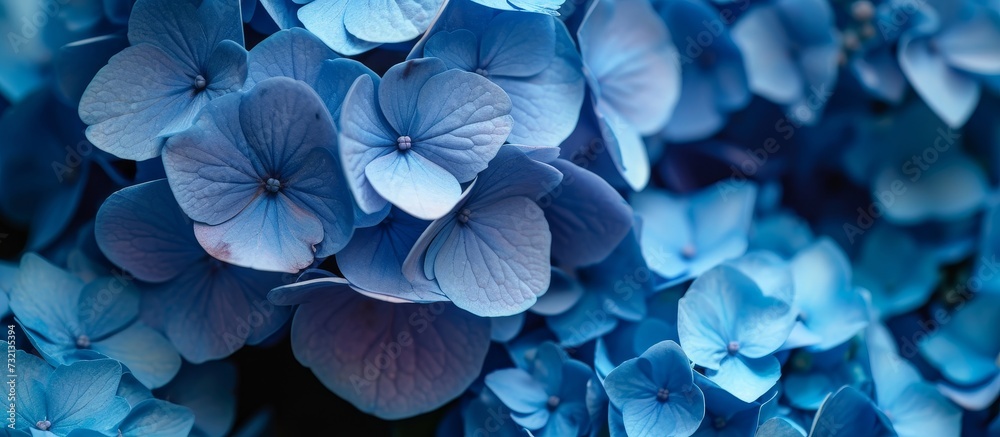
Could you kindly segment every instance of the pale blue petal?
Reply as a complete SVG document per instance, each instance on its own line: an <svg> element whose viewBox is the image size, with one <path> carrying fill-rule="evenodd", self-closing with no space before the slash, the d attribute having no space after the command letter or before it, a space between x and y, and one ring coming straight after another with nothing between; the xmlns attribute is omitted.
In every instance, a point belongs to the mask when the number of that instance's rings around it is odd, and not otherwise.
<svg viewBox="0 0 1000 437"><path fill-rule="evenodd" d="M426 42L424 46L424 57L439 58L449 67L474 72L479 66L479 41L477 35L466 29L459 29L451 32L445 31L434 33Z"/></svg>
<svg viewBox="0 0 1000 437"><path fill-rule="evenodd" d="M121 364L113 360L103 360L83 361L56 369L52 374L47 387L47 418L52 424L50 431L63 434L78 428L95 429L103 432L112 431L124 419L130 409L128 402L115 394L122 374Z"/></svg>
<svg viewBox="0 0 1000 437"><path fill-rule="evenodd" d="M279 194L272 198L259 197L233 218L216 226L195 223L195 235L199 242L213 257L238 266L267 271L294 273L311 265L314 259L314 247L323 240L323 223L310 212L305 210L284 194Z"/></svg>
<svg viewBox="0 0 1000 437"><path fill-rule="evenodd" d="M750 89L756 93L776 103L786 105L796 103L801 99L805 84L799 68L791 57L787 48L789 36L784 31L785 26L776 7L763 6L751 9L736 22L732 29L732 38L741 50L746 66Z"/></svg>
<svg viewBox="0 0 1000 437"><path fill-rule="evenodd" d="M87 335L91 340L98 341L125 328L137 319L139 315L140 294L131 284L120 277L101 277L85 285L77 303L78 318L80 325L81 333Z"/></svg>
<svg viewBox="0 0 1000 437"><path fill-rule="evenodd" d="M362 40L383 43L402 42L414 39L426 30L442 3L440 0L354 0L349 3L344 13L343 24L348 33Z"/></svg>
<svg viewBox="0 0 1000 437"><path fill-rule="evenodd" d="M466 182L474 178L496 154L511 132L513 121L511 117L511 100L499 86L476 74L457 70L450 70L430 77L420 89L416 99L414 118L405 130L397 130L403 135L410 135L413 141L413 151L433 161L455 176L459 182Z"/></svg>
<svg viewBox="0 0 1000 437"><path fill-rule="evenodd" d="M185 407L157 399L149 399L135 406L119 427L122 437L170 437L188 435L194 425L195 417L191 410Z"/></svg>
<svg viewBox="0 0 1000 437"><path fill-rule="evenodd" d="M280 31L268 37L250 51L248 61L248 73L245 87L249 89L267 78L282 76L304 81L318 91L320 72L324 64L324 60L340 58L340 57L309 31L299 28L294 28Z"/></svg>
<svg viewBox="0 0 1000 437"><path fill-rule="evenodd" d="M548 290L542 295L538 299L535 304L531 307L531 311L544 316L550 316L564 313L576 304L582 297L584 293L584 288L579 282L557 269L552 269L551 281Z"/></svg>
<svg viewBox="0 0 1000 437"><path fill-rule="evenodd" d="M344 25L344 19L350 0L316 0L301 7L298 11L297 16L304 26L322 40L335 51L346 56L359 54L377 47L379 43L362 40L348 32Z"/></svg>
<svg viewBox="0 0 1000 437"><path fill-rule="evenodd" d="M320 258L326 257L338 252L347 244L353 234L355 214L353 201L349 188L341 170L340 164L329 149L318 147L311 150L305 157L305 164L286 179L287 186L283 192L298 205L315 215L322 223L324 232L322 242L315 247L315 257Z"/></svg>
<svg viewBox="0 0 1000 437"><path fill-rule="evenodd" d="M139 0L133 7L129 21L128 37L133 46L146 43L160 47L178 59L194 65L202 65L209 57L217 44L224 40L230 40L243 45L243 29L239 5L225 0L204 0L198 3L188 0L166 3L153 0Z"/></svg>
<svg viewBox="0 0 1000 437"><path fill-rule="evenodd" d="M393 66L383 75L383 79L377 90L378 94L378 105L392 129L396 134L409 136L419 113L417 97L429 79L434 76L449 70L442 60L431 58L424 58L407 61ZM363 97L368 98L367 92Z"/></svg>
<svg viewBox="0 0 1000 437"><path fill-rule="evenodd" d="M380 79L373 71L360 62L350 59L340 58L324 61L319 71L314 88L326 105L333 117L334 122L339 126L343 103L351 87L357 78L363 75L367 75L377 83Z"/></svg>
<svg viewBox="0 0 1000 437"><path fill-rule="evenodd" d="M21 325L42 335L49 342L61 345L75 344L75 336L79 329L77 306L84 284L77 278L50 263L36 254L30 253L22 257L18 278L15 286L10 292L10 307Z"/></svg>
<svg viewBox="0 0 1000 437"><path fill-rule="evenodd" d="M957 128L965 124L979 100L981 90L979 84L970 77L951 68L942 55L931 50L929 40L907 38L903 37L899 44L898 54L900 66L909 81L920 96L950 127Z"/></svg>
<svg viewBox="0 0 1000 437"><path fill-rule="evenodd" d="M409 214L424 220L435 220L445 215L457 204L462 194L461 186L452 174L414 150L405 152L392 152L375 159L366 165L364 171L370 184L379 195Z"/></svg>
<svg viewBox="0 0 1000 437"><path fill-rule="evenodd" d="M173 345L160 333L141 323L137 323L107 338L93 343L90 348L119 361L128 368L138 380L148 387L157 388L169 382L179 371L181 364L181 359Z"/></svg>
<svg viewBox="0 0 1000 437"><path fill-rule="evenodd" d="M935 38L937 47L952 67L975 73L986 75L994 75L1000 72L1000 28L996 17L982 10L978 10L970 19L959 24L951 26Z"/></svg>
<svg viewBox="0 0 1000 437"><path fill-rule="evenodd" d="M709 371L707 377L734 396L744 402L753 402L773 387L781 376L781 366L778 360L772 356L766 356L762 358L752 359L737 355L724 358L721 363L718 371Z"/></svg>
<svg viewBox="0 0 1000 437"><path fill-rule="evenodd" d="M681 83L679 57L665 25L648 2L635 0L602 0L593 3L578 30L578 37L584 65L592 81L591 85L598 101L612 109L611 111L598 110L610 118L622 117L621 121L613 120L612 124L627 124L635 127L638 134L653 134L664 126L673 112L679 97Z"/></svg>
<svg viewBox="0 0 1000 437"><path fill-rule="evenodd" d="M437 238L447 238L436 258L434 271L443 292L458 306L481 316L503 316L519 313L529 308L548 287L550 279L549 261L551 238L546 221L538 219L525 221L524 216L541 218L541 212L535 202L523 197L510 197L488 205L478 206L472 211L468 222L455 228L450 235Z"/></svg>
<svg viewBox="0 0 1000 437"><path fill-rule="evenodd" d="M359 208L366 213L373 213L384 209L388 202L375 191L365 174L365 167L374 160L396 150L396 135L383 115L377 104L376 84L370 76L365 75L357 78L345 97L340 118L339 149L341 160L348 182Z"/></svg>
<svg viewBox="0 0 1000 437"><path fill-rule="evenodd" d="M530 414L546 408L546 403L550 396L545 386L531 375L523 370L515 368L497 370L486 376L485 383L502 402L515 413Z"/></svg>

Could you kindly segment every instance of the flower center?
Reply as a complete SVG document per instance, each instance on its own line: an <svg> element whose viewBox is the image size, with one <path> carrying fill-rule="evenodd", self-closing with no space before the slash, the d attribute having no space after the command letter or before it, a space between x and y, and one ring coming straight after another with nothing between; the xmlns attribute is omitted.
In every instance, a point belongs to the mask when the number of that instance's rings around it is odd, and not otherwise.
<svg viewBox="0 0 1000 437"><path fill-rule="evenodd" d="M721 429L725 427L726 425L726 420L724 417L720 416L716 416L713 421L713 426L717 429Z"/></svg>
<svg viewBox="0 0 1000 437"><path fill-rule="evenodd" d="M681 255L686 259L693 259L697 254L697 250L694 245L689 243L682 247L681 251Z"/></svg>
<svg viewBox="0 0 1000 437"><path fill-rule="evenodd" d="M739 343L735 341L730 341L727 347L727 350L730 355L734 355L735 354L739 351L740 347Z"/></svg>
<svg viewBox="0 0 1000 437"><path fill-rule="evenodd" d="M457 216L457 220L462 224L467 224L470 219L471 213L472 213L469 209L465 208L460 211Z"/></svg>
<svg viewBox="0 0 1000 437"><path fill-rule="evenodd" d="M398 137L397 142L397 146L398 150L404 152L408 150L412 147L412 139L408 136L403 136Z"/></svg>
<svg viewBox="0 0 1000 437"><path fill-rule="evenodd" d="M489 75L488 71L484 68L480 67L475 70L475 73L480 75L484 77L488 77Z"/></svg>
<svg viewBox="0 0 1000 437"><path fill-rule="evenodd" d="M51 422L47 420L44 420L36 422L35 427L41 431L45 431L49 430L51 426Z"/></svg>
<svg viewBox="0 0 1000 437"><path fill-rule="evenodd" d="M199 74L194 79L194 86L195 90L199 91L204 90L207 86L207 81L203 76Z"/></svg>
<svg viewBox="0 0 1000 437"><path fill-rule="evenodd" d="M281 182L274 178L268 178L265 184L267 191L274 193L278 192L281 188Z"/></svg>
<svg viewBox="0 0 1000 437"><path fill-rule="evenodd" d="M875 15L875 7L869 0L859 0L851 5L851 15L856 21L863 22L871 21Z"/></svg>
<svg viewBox="0 0 1000 437"><path fill-rule="evenodd" d="M659 402L665 402L668 400L670 393L668 389L664 388L661 388L657 391L656 398Z"/></svg>
<svg viewBox="0 0 1000 437"><path fill-rule="evenodd" d="M91 342L88 336L86 335L80 335L76 340L76 344L78 348L82 348L85 349L90 347L91 346Z"/></svg>
<svg viewBox="0 0 1000 437"><path fill-rule="evenodd" d="M559 397L553 395L549 397L547 401L547 405L549 409L554 409L558 407L561 401Z"/></svg>

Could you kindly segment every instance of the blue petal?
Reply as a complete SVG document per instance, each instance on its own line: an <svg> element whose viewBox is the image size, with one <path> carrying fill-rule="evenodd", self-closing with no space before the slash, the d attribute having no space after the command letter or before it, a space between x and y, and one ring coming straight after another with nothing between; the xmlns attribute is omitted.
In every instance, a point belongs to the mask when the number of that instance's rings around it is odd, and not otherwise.
<svg viewBox="0 0 1000 437"><path fill-rule="evenodd" d="M760 358L748 358L741 355L723 357L717 371L708 371L706 376L721 387L740 400L747 403L755 401L773 387L778 381L781 375L781 366L778 360L772 356L767 356Z"/></svg>
<svg viewBox="0 0 1000 437"><path fill-rule="evenodd" d="M538 299L535 304L531 307L531 311L545 316L550 316L564 313L576 304L581 298L584 293L584 289L580 283L558 269L552 269L550 284L548 290L542 295Z"/></svg>
<svg viewBox="0 0 1000 437"><path fill-rule="evenodd" d="M275 303L309 302L299 307L292 324L292 343L296 358L304 365L311 368L324 385L363 411L388 420L407 417L435 409L462 393L477 376L489 346L490 328L488 320L476 317L446 303L418 304L392 304L370 299L355 292L342 281L327 288L315 288L298 294L290 287L277 288L269 295ZM370 326L367 330L359 331L357 326Z"/></svg>
<svg viewBox="0 0 1000 437"><path fill-rule="evenodd" d="M522 330L525 320L525 313L521 313L510 316L490 318L491 324L491 340L500 343L505 343L514 339Z"/></svg>
<svg viewBox="0 0 1000 437"><path fill-rule="evenodd" d="M273 21L280 29L287 29L297 27L304 27L297 17L297 13L299 8L299 4L292 0L260 0L260 3ZM256 22L258 17L264 14L258 14L254 16L254 22ZM325 28L329 28L333 26L325 26Z"/></svg>
<svg viewBox="0 0 1000 437"><path fill-rule="evenodd" d="M287 179L288 187L284 191L295 203L317 216L323 225L323 240L315 249L315 257L320 258L326 257L338 252L346 245L353 235L355 214L353 200L341 169L340 164L328 149L316 147L305 156L306 163Z"/></svg>
<svg viewBox="0 0 1000 437"><path fill-rule="evenodd" d="M458 226L448 235L437 238L446 238L435 260L434 272L443 292L458 306L481 316L503 316L519 313L529 308L548 287L550 279L549 263L551 238L546 221L537 219L524 222L524 215L541 217L541 212L535 202L523 197L510 197L491 204L474 207L467 223Z"/></svg>
<svg viewBox="0 0 1000 437"><path fill-rule="evenodd" d="M904 37L900 40L898 52L900 66L913 87L934 112L951 127L956 128L964 125L979 101L980 87L972 78L950 67L945 57L931 50L929 39L916 39Z"/></svg>
<svg viewBox="0 0 1000 437"><path fill-rule="evenodd" d="M959 24L951 26L936 38L937 47L951 66L974 73L986 75L994 75L1000 72L1000 28L996 19L984 10L978 10L970 19Z"/></svg>
<svg viewBox="0 0 1000 437"><path fill-rule="evenodd" d="M790 37L784 32L785 25L777 7L762 6L751 9L737 21L732 30L732 37L742 52L746 63L750 89L757 94L777 103L785 105L791 104L800 100L806 84L795 61L787 49Z"/></svg>
<svg viewBox="0 0 1000 437"><path fill-rule="evenodd" d="M450 211L458 202L462 194L461 186L454 176L445 169L418 153L404 152L391 152L372 161L365 166L364 171L368 181L379 195L409 214L424 220L432 220L440 218Z"/></svg>
<svg viewBox="0 0 1000 437"><path fill-rule="evenodd" d="M618 324L618 319L608 314L604 307L606 302L601 293L594 291L584 293L581 299L569 310L558 315L546 317L547 326L556 334L562 344L575 347L602 336L612 331Z"/></svg>
<svg viewBox="0 0 1000 437"><path fill-rule="evenodd" d="M115 395L122 373L121 365L113 360L103 360L83 361L56 369L52 374L47 387L47 418L52 424L51 431L63 435L77 428L93 429L104 432L113 431L129 412L130 408L128 402L123 398Z"/></svg>
<svg viewBox="0 0 1000 437"><path fill-rule="evenodd" d="M561 267L576 267L590 265L604 260L625 237L632 226L633 218L632 210L617 191L600 177L565 160L557 160L550 163L563 174L563 181L554 191L540 200L552 233L552 256Z"/></svg>
<svg viewBox="0 0 1000 437"><path fill-rule="evenodd" d="M62 345L75 344L79 326L77 306L84 284L77 278L53 265L36 254L30 253L22 257L17 283L10 293L10 306L22 326L40 334L50 342Z"/></svg>
<svg viewBox="0 0 1000 437"><path fill-rule="evenodd" d="M194 78L198 73L192 67L173 57L162 49L153 45L144 44L127 48L110 59L109 64L100 70L81 97L80 117L89 126L86 132L87 138L99 148L123 159L142 160L149 159L160 155L164 140L159 134L166 128L173 126L175 130L190 122L189 118L207 103L210 97L205 93L192 93Z"/></svg>
<svg viewBox="0 0 1000 437"><path fill-rule="evenodd" d="M805 434L799 427L788 420L780 417L774 417L762 423L756 432L755 437L805 437Z"/></svg>
<svg viewBox="0 0 1000 437"><path fill-rule="evenodd" d="M598 110L611 118L614 125L625 124L633 126L639 134L651 134L660 130L669 119L679 98L681 81L677 53L666 27L648 2L633 0L600 0L591 6L579 28L578 35L583 62L590 75L591 87L600 105L606 105L611 111ZM620 116L622 121L614 120Z"/></svg>
<svg viewBox="0 0 1000 437"><path fill-rule="evenodd" d="M426 157L446 169L461 182L466 182L474 178L496 154L511 132L513 121L511 117L511 100L500 87L479 75L457 70L449 70L429 78L418 91L413 114L406 125L396 131L403 135L410 135L413 140L413 151Z"/></svg>
<svg viewBox="0 0 1000 437"><path fill-rule="evenodd" d="M553 15L559 15L559 10L565 0L473 0L474 2L491 8L503 10L525 11Z"/></svg>
<svg viewBox="0 0 1000 437"><path fill-rule="evenodd" d="M324 60L340 58L320 40L310 32L300 28L293 28L280 31L268 37L250 51L248 61L248 72L245 88L249 89L267 78L282 76L304 81L318 91L320 72L325 64Z"/></svg>
<svg viewBox="0 0 1000 437"><path fill-rule="evenodd" d="M15 401L15 420L21 424L32 424L46 417L46 386L53 370L44 360L21 350L17 350L15 354L16 366L16 372L14 380L19 389Z"/></svg>
<svg viewBox="0 0 1000 437"><path fill-rule="evenodd" d="M297 16L306 29L312 32L335 51L347 56L359 54L378 46L378 42L365 41L348 32L343 24L347 8L350 4L350 0L317 0L302 6L298 11Z"/></svg>
<svg viewBox="0 0 1000 437"><path fill-rule="evenodd" d="M149 399L136 405L119 427L122 436L133 437L164 437L188 435L194 424L195 417L190 409L157 399Z"/></svg>
<svg viewBox="0 0 1000 437"><path fill-rule="evenodd" d="M341 58L324 61L319 71L314 88L323 100L333 117L334 122L339 126L343 103L351 87L357 78L363 75L367 75L377 82L379 78L373 71L360 62L350 59Z"/></svg>
<svg viewBox="0 0 1000 437"><path fill-rule="evenodd" d="M194 237L191 220L177 206L167 181L161 179L126 188L111 195L101 206L95 222L95 233L99 247L108 259L142 280L152 282L163 282L177 276L192 264L206 255Z"/></svg>
<svg viewBox="0 0 1000 437"><path fill-rule="evenodd" d="M451 32L446 31L436 32L426 42L424 46L424 56L442 60L450 68L456 68L466 71L475 71L479 66L479 40L477 35L466 29L459 29Z"/></svg>
<svg viewBox="0 0 1000 437"><path fill-rule="evenodd" d="M416 0L404 2L400 0L368 0L363 3L349 3L344 15L343 22L344 28L352 35L362 40L383 43L408 41L417 37L426 30L443 1L439 0Z"/></svg>
<svg viewBox="0 0 1000 437"><path fill-rule="evenodd" d="M869 319L867 304L859 291L851 285L851 267L845 254L831 239L823 238L800 252L790 263L795 282L795 304L806 327L821 337L822 341L810 348L818 351L827 350L844 342L866 327Z"/></svg>
<svg viewBox="0 0 1000 437"><path fill-rule="evenodd" d="M863 435L877 437L892 436L896 435L890 423L883 413L877 409L870 399L852 387L844 387L828 398L817 413L809 435L814 437L857 436Z"/></svg>
<svg viewBox="0 0 1000 437"><path fill-rule="evenodd" d="M522 77L532 76L541 72L550 64L555 55L556 37L554 19L540 14L525 14L508 12L499 14L492 20L482 36L479 57L480 65L491 75Z"/></svg>
<svg viewBox="0 0 1000 437"><path fill-rule="evenodd" d="M397 138L378 106L376 91L378 82L366 75L357 78L344 99L340 120L339 149L342 163L355 200L362 211L370 214L381 210L386 207L387 201L376 192L366 176L365 168L370 162L395 150Z"/></svg>
<svg viewBox="0 0 1000 437"><path fill-rule="evenodd" d="M563 23L557 22L555 30L556 38L556 56L542 72L534 76L523 78L517 78L500 76L490 78L507 93L512 103L511 116L515 122L508 141L540 145L557 145L570 135L577 123L586 88L579 54L575 47L568 31Z"/></svg>
<svg viewBox="0 0 1000 437"><path fill-rule="evenodd" d="M91 345L91 349L119 361L130 369L134 376L147 387L154 388L162 386L171 380L179 371L181 364L181 360L176 350L169 341L160 333L141 323L136 323L117 333L100 341L96 341Z"/></svg>
<svg viewBox="0 0 1000 437"><path fill-rule="evenodd" d="M139 0L133 7L129 21L129 41L135 46L146 43L160 47L178 59L200 64L207 60L218 43L224 40L230 40L243 45L243 28L238 5L224 0L203 0L200 4L190 1L167 3L155 0Z"/></svg>
<svg viewBox="0 0 1000 437"><path fill-rule="evenodd" d="M102 277L85 285L79 297L77 307L81 333L86 334L91 340L100 340L121 330L138 318L140 298L139 292L126 281L127 277Z"/></svg>
<svg viewBox="0 0 1000 437"><path fill-rule="evenodd" d="M338 255L338 266L346 279L359 288L372 292L397 297L411 301L424 302L437 301L446 299L437 289L436 285L425 283L426 279L407 280L402 273L402 264L411 249L423 230L427 227L428 222L414 218L399 210L393 210L384 222L380 225L357 230L351 241Z"/></svg>
<svg viewBox="0 0 1000 437"><path fill-rule="evenodd" d="M225 357L235 352L246 343L253 344L261 342L282 326L291 315L290 308L276 307L268 302L266 295L271 289L285 283L282 275L225 265L206 257L203 261L191 267L175 279L146 292L144 296L144 312L165 313L163 330L182 356L188 361L196 364Z"/></svg>
<svg viewBox="0 0 1000 437"><path fill-rule="evenodd" d="M545 409L550 395L546 390L545 385L538 381L529 373L517 368L496 370L485 377L485 383L504 404L514 412L524 414L530 414Z"/></svg>

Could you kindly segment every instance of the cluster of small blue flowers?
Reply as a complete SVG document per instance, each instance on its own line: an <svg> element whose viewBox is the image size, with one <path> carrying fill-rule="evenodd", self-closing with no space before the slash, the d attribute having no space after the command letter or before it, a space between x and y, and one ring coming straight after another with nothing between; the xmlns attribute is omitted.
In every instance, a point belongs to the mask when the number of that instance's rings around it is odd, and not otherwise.
<svg viewBox="0 0 1000 437"><path fill-rule="evenodd" d="M442 436L927 436L1000 435L1000 201L1000 2L984 0L27 0L0 4L0 204L0 253L12 261L0 261L0 312L10 324L8 436L180 436L269 435L268 412L236 426L236 368L228 359L246 346L273 348L288 336L295 359L332 392L363 412L391 421L438 410Z"/></svg>

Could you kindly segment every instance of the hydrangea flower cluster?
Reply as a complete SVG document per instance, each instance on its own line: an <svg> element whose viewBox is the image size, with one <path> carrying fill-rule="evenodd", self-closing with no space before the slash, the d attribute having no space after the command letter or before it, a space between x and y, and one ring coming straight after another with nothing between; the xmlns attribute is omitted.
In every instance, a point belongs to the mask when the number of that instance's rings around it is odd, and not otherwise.
<svg viewBox="0 0 1000 437"><path fill-rule="evenodd" d="M0 4L0 212L0 314L8 333L6 435L46 437L330 435L333 416L352 434L468 436L740 436L823 437L1000 435L1000 302L1000 2L976 0L24 0Z"/></svg>

